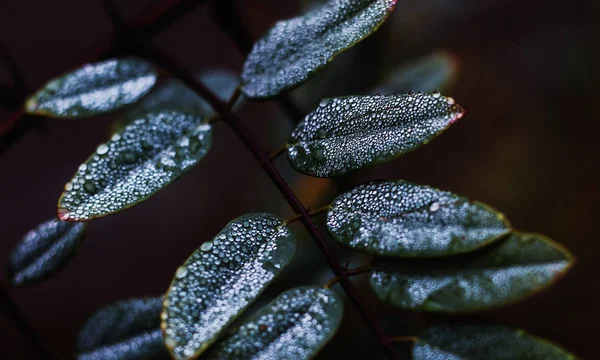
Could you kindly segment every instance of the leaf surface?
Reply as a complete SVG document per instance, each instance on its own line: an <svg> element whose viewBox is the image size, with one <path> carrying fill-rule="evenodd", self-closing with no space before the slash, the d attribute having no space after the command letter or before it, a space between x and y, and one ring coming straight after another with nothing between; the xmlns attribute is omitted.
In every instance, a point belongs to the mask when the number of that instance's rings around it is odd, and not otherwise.
<svg viewBox="0 0 600 360"><path fill-rule="evenodd" d="M141 59L135 58L122 58L118 59L111 59L98 63L86 65L74 71L52 80L27 100L26 109L27 113L58 117L77 118L93 116L112 111L135 102L150 91L157 81L157 73L153 65Z"/></svg>
<svg viewBox="0 0 600 360"><path fill-rule="evenodd" d="M524 331L496 325L440 325L425 330L418 338L412 350L413 360L464 359L485 359L492 360L515 359L564 360L575 360L575 356L558 346Z"/></svg>
<svg viewBox="0 0 600 360"><path fill-rule="evenodd" d="M250 360L287 359L295 359L299 360L312 358L335 334L343 316L343 303L333 290L316 287L300 287L287 290L269 304L259 310L221 342L216 344L208 356L209 360L246 359Z"/></svg>
<svg viewBox="0 0 600 360"><path fill-rule="evenodd" d="M164 305L162 326L167 345L175 359L189 359L197 357L222 335L229 324L234 320L248 307L291 260L295 251L295 236L282 220L272 215L259 213L241 216L229 223L212 241L206 242L188 258L184 264L176 271L174 279L168 291Z"/></svg>
<svg viewBox="0 0 600 360"><path fill-rule="evenodd" d="M451 98L447 98L437 93L411 93L403 95L379 96L353 96L323 100L318 108L311 113L296 127L288 143L288 158L292 166L299 172L316 177L330 177L389 161L429 142L463 116L464 110Z"/></svg>
<svg viewBox="0 0 600 360"><path fill-rule="evenodd" d="M470 252L500 238L511 231L504 216L484 204L441 190L400 180L401 181L376 181L363 184L346 193L339 195L333 202L327 214L326 223L329 230L335 239L352 248L374 255L398 257L438 257Z"/></svg>
<svg viewBox="0 0 600 360"><path fill-rule="evenodd" d="M39 225L27 233L21 241L13 250L10 256L7 274L12 286L24 286L37 283L51 276L63 268L74 255L78 247L83 240L87 229L86 224L74 224L52 219Z"/></svg>
<svg viewBox="0 0 600 360"><path fill-rule="evenodd" d="M375 31L388 17L395 7L396 0L341 0L329 2L298 17L278 22L255 44L244 65L242 75L242 90L248 98L256 100L268 99L276 96L282 92L293 89L305 82L319 70L333 60L338 54L351 47Z"/></svg>
<svg viewBox="0 0 600 360"><path fill-rule="evenodd" d="M542 235L523 233L513 233L507 238L480 251L463 256L429 261L418 261L397 263L382 261L371 274L370 283L372 289L380 300L405 309L448 313L478 311L501 306L519 301L549 286L566 273L574 262L573 257L565 250Z"/></svg>
<svg viewBox="0 0 600 360"><path fill-rule="evenodd" d="M133 119L126 127L112 135L109 141L98 146L96 150L79 169L71 181L65 185L65 190L59 200L58 217L63 220L74 221L85 221L117 212L130 207L146 199L170 183L197 164L206 154L212 143L212 132L210 124L203 124L198 116L175 111L164 111L145 114Z"/></svg>
<svg viewBox="0 0 600 360"><path fill-rule="evenodd" d="M154 298L141 298L122 301L109 305L99 310L89 318L79 332L77 342L77 360L169 360L170 356L165 345L160 328L160 314L162 306L162 297Z"/></svg>

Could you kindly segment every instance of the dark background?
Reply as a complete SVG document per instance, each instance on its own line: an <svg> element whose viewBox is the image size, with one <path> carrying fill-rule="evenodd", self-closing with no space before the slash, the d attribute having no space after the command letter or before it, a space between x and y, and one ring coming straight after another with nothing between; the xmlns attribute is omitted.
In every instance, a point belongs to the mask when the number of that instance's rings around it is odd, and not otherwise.
<svg viewBox="0 0 600 360"><path fill-rule="evenodd" d="M600 107L598 103L598 32L594 25L600 15L598 1L400 0L394 14L378 32L334 61L328 69L293 94L307 113L321 97L364 92L401 62L442 48L455 53L460 63L458 78L449 93L467 110L467 115L433 143L390 163L346 177L336 183L294 174L284 158L276 162L305 204L315 207L327 204L335 194L370 178L403 179L433 186L483 201L503 211L517 229L544 233L570 249L579 260L574 269L554 287L519 304L469 317L519 327L560 344L583 358L596 358L598 323L600 245L596 229L600 208L597 174L599 164L597 135L600 128ZM271 212L286 218L292 213L245 148L222 123L215 126L214 145L207 158L186 175L138 207L92 222L86 243L72 262L58 276L30 288L9 290L48 349L61 358L71 358L76 331L95 309L119 299L164 293L175 270L187 256L232 219L246 212ZM29 133L0 157L0 209L1 215L0 268L4 269L9 251L31 227L54 216L59 195L79 164L106 139L112 116L86 120L47 120L47 131ZM81 52L111 32L111 24L98 0L63 0L59 1L3 0L0 4L0 40L10 50L31 91L66 69ZM217 66L239 71L244 59L227 36L219 31L204 5L199 7L154 40L191 70ZM302 243L294 262L265 298L296 284L322 283L330 277L322 258L299 224L293 225ZM349 304L342 329L323 354L323 358L375 358L380 350ZM293 127L275 102L248 104L240 115L265 146L276 148L284 143ZM258 37L278 19L294 16L304 6L298 1L238 1L252 36ZM411 335L428 323L442 321L444 317L405 313L380 304L365 290L369 305L393 335ZM0 314L3 360L36 358L30 347L3 310ZM118 5L128 19L133 19L154 1L120 1ZM10 77L0 65L0 88L11 88ZM0 124L8 112L0 110Z"/></svg>

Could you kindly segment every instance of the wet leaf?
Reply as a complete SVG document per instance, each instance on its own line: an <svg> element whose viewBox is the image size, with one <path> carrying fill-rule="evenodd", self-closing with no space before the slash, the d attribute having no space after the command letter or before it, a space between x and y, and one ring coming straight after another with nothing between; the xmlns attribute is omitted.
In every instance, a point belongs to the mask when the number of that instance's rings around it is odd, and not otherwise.
<svg viewBox="0 0 600 360"><path fill-rule="evenodd" d="M458 69L456 57L444 51L438 51L429 55L419 58L408 64L405 64L393 71L393 73L384 84L376 88L373 92L378 94L389 95L400 93L406 93L410 91L425 91L423 92L443 91L455 77Z"/></svg>
<svg viewBox="0 0 600 360"><path fill-rule="evenodd" d="M288 158L293 167L302 173L318 177L327 177L344 174L351 171L385 162L402 155L432 140L456 121L461 118L464 113L463 109L455 103L453 99L442 96L438 93L428 94L412 94L385 96L353 96L323 100L320 106L305 118L294 131L288 145Z"/></svg>
<svg viewBox="0 0 600 360"><path fill-rule="evenodd" d="M441 190L400 180L401 181L376 181L363 184L337 197L332 204L327 214L327 227L335 239L355 249L375 255L401 257L437 257L469 252L496 240L510 232L509 225L504 216L484 204Z"/></svg>
<svg viewBox="0 0 600 360"><path fill-rule="evenodd" d="M442 325L429 328L420 335L413 348L412 354L414 360L463 359L475 359L498 360L505 359L521 359L558 360L577 359L574 355L554 344L524 331L497 325Z"/></svg>
<svg viewBox="0 0 600 360"><path fill-rule="evenodd" d="M197 114L208 117L214 114L214 110L205 100L200 97L179 80L175 79L169 79L165 83L160 85L139 103L139 110L144 112L156 110L175 109ZM217 94L222 101L226 102L239 84L238 76L233 72L225 69L211 69L199 73L196 78Z"/></svg>
<svg viewBox="0 0 600 360"><path fill-rule="evenodd" d="M85 221L117 212L130 207L146 199L170 183L197 164L206 154L212 144L212 131L210 125L202 123L200 117L176 111L166 111L145 114L133 119L126 127L112 136L109 141L98 146L96 150L79 169L71 181L65 185L65 190L59 200L58 214L60 219L71 221Z"/></svg>
<svg viewBox="0 0 600 360"><path fill-rule="evenodd" d="M232 221L211 241L202 244L175 273L175 277L168 291L164 305L162 326L165 336L167 345L175 359L187 359L194 358L207 349L225 331L227 326L247 308L291 260L295 251L295 238L290 229L278 218L269 214L247 214Z"/></svg>
<svg viewBox="0 0 600 360"><path fill-rule="evenodd" d="M160 314L162 306L162 297L143 298L121 301L102 308L89 318L79 332L77 342L77 360L167 360L171 358L164 342L160 327Z"/></svg>
<svg viewBox="0 0 600 360"><path fill-rule="evenodd" d="M112 111L135 102L150 91L157 79L157 73L153 65L143 60L135 58L123 58L119 59L112 59L97 63L86 65L74 71L52 80L27 100L26 111L33 114L61 117L75 118L93 116Z"/></svg>
<svg viewBox="0 0 600 360"><path fill-rule="evenodd" d="M386 262L376 265L379 270L373 271L370 280L371 287L377 296L383 301L402 308L414 310L438 312L461 312L478 311L517 302L549 286L568 271L574 260L568 252L542 235L522 233L514 233L507 238L480 251L463 256L429 261L418 261L398 263Z"/></svg>
<svg viewBox="0 0 600 360"><path fill-rule="evenodd" d="M21 241L13 250L9 259L7 275L13 286L25 286L40 282L54 274L64 267L73 256L84 237L87 229L85 224L74 224L52 219L39 225L27 233Z"/></svg>
<svg viewBox="0 0 600 360"><path fill-rule="evenodd" d="M242 75L242 90L247 97L257 100L272 98L284 91L290 90L302 84L339 54L357 43L375 31L387 18L395 7L396 0L341 0L331 1L311 11L302 16L279 22L255 44L244 65Z"/></svg>
<svg viewBox="0 0 600 360"><path fill-rule="evenodd" d="M343 315L343 303L333 290L316 287L301 287L287 290L269 304L259 310L221 342L215 345L208 358L217 360L238 359L293 359L298 360L311 358L334 336Z"/></svg>

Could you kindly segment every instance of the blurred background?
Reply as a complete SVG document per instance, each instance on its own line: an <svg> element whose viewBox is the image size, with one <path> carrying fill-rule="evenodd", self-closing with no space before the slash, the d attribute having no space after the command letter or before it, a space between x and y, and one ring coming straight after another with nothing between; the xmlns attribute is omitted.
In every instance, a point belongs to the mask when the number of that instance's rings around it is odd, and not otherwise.
<svg viewBox="0 0 600 360"><path fill-rule="evenodd" d="M337 58L329 67L291 95L306 114L324 97L368 93L379 83L389 78L398 66L441 49L452 54L458 69L452 85L443 91L468 111L466 116L431 144L385 165L332 180L311 178L294 173L283 157L276 163L306 206L315 208L327 204L337 194L370 179L404 179L454 192L487 203L504 212L517 229L543 233L569 248L579 260L573 270L552 288L521 303L465 317L475 321L492 321L521 328L562 345L583 358L596 358L595 336L600 330L598 304L600 300L600 246L594 224L600 215L598 183L600 114L597 65L600 60L597 23L600 7L599 1L399 0L394 14L378 32ZM12 298L20 305L45 347L62 360L72 358L77 330L97 308L121 299L164 293L177 267L203 242L209 240L232 219L247 212L270 212L286 219L292 212L242 144L223 123L215 125L213 150L193 170L139 206L90 223L89 234L75 259L55 277L30 288L9 290ZM81 162L107 138L114 115L85 120L48 119L40 129L28 133L0 156L0 207L1 215L0 268L4 270L9 252L30 228L55 216L58 196ZM0 3L0 40L13 56L30 92L73 65L73 60L96 43L104 41L114 31L100 0L63 0L57 1L5 0ZM202 4L153 40L191 70L223 67L239 73L244 59L232 40L219 29L208 6ZM293 263L260 301L264 303L288 287L300 284L323 283L332 276L322 257L299 223L291 226L298 233L300 247ZM239 114L266 148L279 148L287 139L294 126L276 102L246 103ZM345 320L336 337L319 358L378 358L381 350L348 303ZM306 1L248 0L235 2L251 37L256 39L278 19L292 17L311 5ZM428 324L460 318L401 312L376 301L363 280L357 277L367 302L391 335L412 335ZM4 311L0 311L3 359L33 359L37 356ZM125 18L133 23L160 0L124 0L116 1ZM351 268L366 261L331 242L344 262L351 259ZM10 70L0 66L0 89L12 89ZM0 109L0 127L10 111Z"/></svg>

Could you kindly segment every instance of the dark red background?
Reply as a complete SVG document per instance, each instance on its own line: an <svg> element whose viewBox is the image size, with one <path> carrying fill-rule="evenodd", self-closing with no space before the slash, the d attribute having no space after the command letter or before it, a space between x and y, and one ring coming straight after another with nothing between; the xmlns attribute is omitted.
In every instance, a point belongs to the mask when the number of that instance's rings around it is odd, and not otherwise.
<svg viewBox="0 0 600 360"><path fill-rule="evenodd" d="M336 60L329 69L315 79L310 91L325 96L360 93L395 65L442 47L457 54L461 70L451 94L468 112L453 128L429 145L396 161L342 179L336 191L332 182L295 175L283 158L277 163L307 206L326 205L333 195L358 182L373 178L402 179L435 186L489 203L505 213L517 229L544 233L569 248L579 258L576 267L554 287L524 302L476 316L524 329L559 343L584 358L595 358L600 276L598 265L600 247L595 226L600 214L598 184L600 112L598 104L598 31L594 26L599 14L598 1L505 1L430 0L424 1L400 1L394 15L376 34ZM95 309L118 299L163 293L178 265L204 241L208 240L230 220L246 212L267 211L286 218L292 213L249 154L224 124L215 125L214 146L207 158L185 176L140 206L91 223L89 236L77 257L58 276L31 288L9 290L48 349L61 358L71 358L76 330ZM46 133L30 133L0 157L0 202L1 220L0 267L4 268L9 251L31 227L54 216L57 197L79 164L106 138L111 117L85 120L48 120ZM0 40L11 51L31 91L64 70L82 51L111 32L111 25L98 0L63 0L59 1L3 0L0 5ZM190 70L220 65L239 72L244 58L210 18L206 7L200 7L156 38L156 44L167 50ZM247 105L240 115L266 148L284 144L292 126L274 102ZM343 329L323 354L323 358L374 357L379 350L349 304ZM297 283L322 282L328 278L324 262L299 225L293 225L303 242L294 265L274 287L271 295ZM256 38L277 20L295 15L301 8L300 1L239 1L245 21ZM443 319L398 312L373 300L366 290L369 305L394 335L413 334L422 324ZM34 353L5 314L0 311L1 354L4 359L35 359ZM119 1L120 10L131 20L153 1ZM10 87L10 78L0 66L0 88ZM306 112L311 110L314 101L300 101ZM293 94L302 100L306 87ZM7 114L0 110L0 121Z"/></svg>

